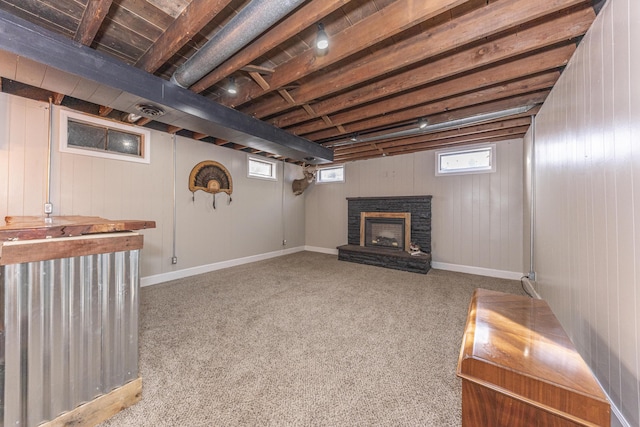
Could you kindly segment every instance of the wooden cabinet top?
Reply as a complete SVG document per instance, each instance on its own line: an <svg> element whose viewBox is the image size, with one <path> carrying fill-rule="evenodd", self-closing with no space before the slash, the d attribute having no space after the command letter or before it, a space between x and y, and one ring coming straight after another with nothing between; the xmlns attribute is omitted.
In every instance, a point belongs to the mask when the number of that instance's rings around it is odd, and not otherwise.
<svg viewBox="0 0 640 427"><path fill-rule="evenodd" d="M5 225L0 227L0 243L5 241L26 240L77 236L90 234L137 230L155 228L155 221L133 220L110 220L98 217L78 216L59 216L50 218L30 216L22 216L20 217L5 217Z"/></svg>
<svg viewBox="0 0 640 427"><path fill-rule="evenodd" d="M458 377L493 389L527 403L535 402L535 405L568 419L581 420L598 425L610 425L610 406L604 394L589 368L577 351L545 301L477 288L470 303L468 317L458 364Z"/></svg>

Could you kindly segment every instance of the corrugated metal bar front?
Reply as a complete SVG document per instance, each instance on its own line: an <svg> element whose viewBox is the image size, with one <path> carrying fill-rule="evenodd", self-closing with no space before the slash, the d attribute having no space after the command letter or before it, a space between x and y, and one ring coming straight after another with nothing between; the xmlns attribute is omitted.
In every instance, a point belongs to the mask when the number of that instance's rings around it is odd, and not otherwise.
<svg viewBox="0 0 640 427"><path fill-rule="evenodd" d="M0 373L5 372L0 396L3 414L1 426L35 426L113 389L138 377L138 329L139 279L138 274L139 250L132 250L0 266L0 282L3 299L0 329L5 336L0 348Z"/></svg>

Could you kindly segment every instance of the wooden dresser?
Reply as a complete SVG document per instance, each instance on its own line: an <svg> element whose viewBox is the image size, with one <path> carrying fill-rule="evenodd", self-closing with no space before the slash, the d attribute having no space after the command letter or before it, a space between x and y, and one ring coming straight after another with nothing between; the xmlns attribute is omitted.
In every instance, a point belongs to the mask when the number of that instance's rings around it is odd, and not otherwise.
<svg viewBox="0 0 640 427"><path fill-rule="evenodd" d="M545 301L481 289L476 289L471 301L456 374L462 379L462 425L466 427L569 426L610 426L610 405L590 369L578 353Z"/></svg>

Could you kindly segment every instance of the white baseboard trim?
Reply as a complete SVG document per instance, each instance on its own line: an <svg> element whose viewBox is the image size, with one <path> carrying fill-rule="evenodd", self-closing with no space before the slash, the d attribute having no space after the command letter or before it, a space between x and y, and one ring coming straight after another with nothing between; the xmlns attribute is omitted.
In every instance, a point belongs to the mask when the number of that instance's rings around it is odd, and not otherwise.
<svg viewBox="0 0 640 427"><path fill-rule="evenodd" d="M626 419L619 409L613 402L609 395L605 390L604 392L604 389L601 385L601 387L610 403L612 414L620 424L620 426L625 427L632 427L631 425ZM612 422L612 426L614 425Z"/></svg>
<svg viewBox="0 0 640 427"><path fill-rule="evenodd" d="M524 277L526 278L522 279L524 285L526 289L529 294L534 296L537 299L542 299L542 298L536 290L533 285L533 283L528 277Z"/></svg>
<svg viewBox="0 0 640 427"><path fill-rule="evenodd" d="M491 269L479 267L461 265L438 262L432 262L432 268L437 269L466 273L499 278L518 280L524 275L522 273ZM338 249L310 246L304 246L305 251L317 252L334 255L338 255Z"/></svg>
<svg viewBox="0 0 640 427"><path fill-rule="evenodd" d="M333 255L338 255L338 250L336 249L327 248L312 246L304 246L304 250L307 251L316 252Z"/></svg>
<svg viewBox="0 0 640 427"><path fill-rule="evenodd" d="M231 267L259 261L277 257L303 251L306 249L302 246L286 249L235 259L174 271L140 278L140 286L145 287L192 276Z"/></svg>
<svg viewBox="0 0 640 427"><path fill-rule="evenodd" d="M524 275L521 273L480 267L461 265L439 262L432 261L432 268L444 270L492 277L505 279L518 280Z"/></svg>

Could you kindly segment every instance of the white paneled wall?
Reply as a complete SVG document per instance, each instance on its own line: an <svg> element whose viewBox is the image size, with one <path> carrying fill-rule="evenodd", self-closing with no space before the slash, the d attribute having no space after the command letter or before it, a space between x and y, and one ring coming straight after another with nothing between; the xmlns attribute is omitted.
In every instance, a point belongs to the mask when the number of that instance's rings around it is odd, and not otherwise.
<svg viewBox="0 0 640 427"><path fill-rule="evenodd" d="M183 270L192 272L205 271L214 264L279 252L288 248L304 247L304 199L291 194L291 181L301 175L300 166L278 163L278 181L266 181L247 178L246 157L244 153L181 137L176 137L176 252L178 264L171 264L173 240L173 138L167 133L151 131L151 164L143 164L64 153L58 151L57 114L54 114L54 129L51 195L55 215L75 215L98 216L110 219L136 219L156 221L157 228L143 231L145 242L141 262L141 276L158 276ZM0 93L0 217L29 215L42 216L45 201L48 123L48 104ZM226 193L216 195L217 209L213 209L213 195L199 191L193 195L188 189L188 178L193 167L202 160L216 160L230 171L233 181L233 201L228 205ZM282 239L287 239L287 247L282 245Z"/></svg>
<svg viewBox="0 0 640 427"><path fill-rule="evenodd" d="M535 148L535 244L534 249L537 291L550 305L585 359L591 367L618 410L631 426L640 426L640 387L639 382L640 346L640 137L640 4L637 0L608 0L537 117Z"/></svg>
<svg viewBox="0 0 640 427"><path fill-rule="evenodd" d="M42 214L46 197L46 176L48 129L49 114L48 104L32 102L22 98L13 97L0 93L0 218L10 215L18 216Z"/></svg>
<svg viewBox="0 0 640 427"><path fill-rule="evenodd" d="M333 250L347 241L347 197L410 195L432 195L432 248L434 264L439 267L492 275L519 278L523 271L523 214L523 140L497 142L497 169L495 173L435 177L435 156L433 151L354 162L345 164L346 182L342 184L315 184L306 191L306 246Z"/></svg>

